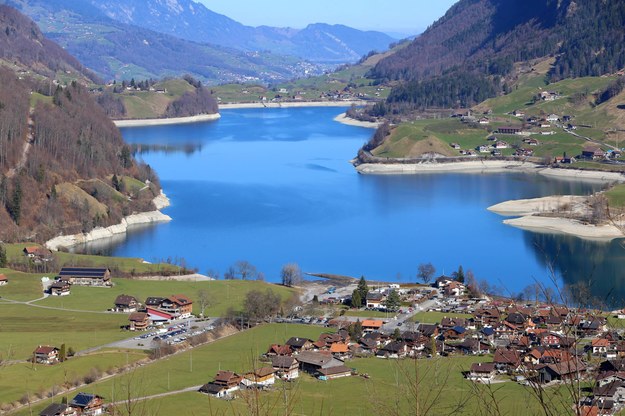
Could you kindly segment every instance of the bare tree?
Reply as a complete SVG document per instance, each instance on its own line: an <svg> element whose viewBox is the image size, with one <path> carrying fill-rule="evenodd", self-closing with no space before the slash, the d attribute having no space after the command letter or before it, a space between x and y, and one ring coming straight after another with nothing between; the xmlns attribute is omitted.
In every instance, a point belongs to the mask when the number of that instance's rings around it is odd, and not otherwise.
<svg viewBox="0 0 625 416"><path fill-rule="evenodd" d="M418 266L418 270L417 277L422 280L425 285L429 284L436 271L435 267L430 263L423 263Z"/></svg>
<svg viewBox="0 0 625 416"><path fill-rule="evenodd" d="M281 272L282 284L289 287L300 284L301 283L302 277L302 273L300 267L295 263L290 263L283 266Z"/></svg>
<svg viewBox="0 0 625 416"><path fill-rule="evenodd" d="M213 299L209 292L205 289L199 289L197 293L197 297L196 299L198 304L200 308L200 315L203 319L204 318L206 309L213 305Z"/></svg>
<svg viewBox="0 0 625 416"><path fill-rule="evenodd" d="M257 270L255 266L249 262L245 260L240 260L235 263L235 268L236 272L242 280L247 280L252 278L257 275Z"/></svg>

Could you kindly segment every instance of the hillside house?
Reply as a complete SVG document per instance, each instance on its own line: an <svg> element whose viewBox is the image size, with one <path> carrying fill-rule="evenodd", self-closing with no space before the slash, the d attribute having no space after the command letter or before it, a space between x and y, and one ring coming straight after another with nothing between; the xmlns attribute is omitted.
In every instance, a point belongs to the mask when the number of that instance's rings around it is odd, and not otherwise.
<svg viewBox="0 0 625 416"><path fill-rule="evenodd" d="M314 345L313 341L307 338L295 337L291 337L285 344L290 347L294 351L304 351L312 349Z"/></svg>
<svg viewBox="0 0 625 416"><path fill-rule="evenodd" d="M286 380L291 380L299 377L299 364L295 358L290 356L274 356L272 359L272 366L276 373L279 377Z"/></svg>
<svg viewBox="0 0 625 416"><path fill-rule="evenodd" d="M401 358L405 358L410 350L406 342L400 341L392 341L384 346L376 352L376 357L381 358L395 358L393 359Z"/></svg>
<svg viewBox="0 0 625 416"><path fill-rule="evenodd" d="M146 330L150 323L149 315L145 312L134 312L129 315L129 330L133 331L138 330Z"/></svg>
<svg viewBox="0 0 625 416"><path fill-rule="evenodd" d="M289 345L272 344L269 348L266 354L268 357L283 356L288 356L292 355L293 351Z"/></svg>
<svg viewBox="0 0 625 416"><path fill-rule="evenodd" d="M607 354L608 350L610 347L610 343L607 339L603 338L596 338L591 340L592 355L601 355L603 356Z"/></svg>
<svg viewBox="0 0 625 416"><path fill-rule="evenodd" d="M344 366L344 362L336 358L329 354L323 354L318 352L304 351L301 352L295 357L300 366L300 370L304 371L314 376L321 375L320 371L329 369L335 367L340 367Z"/></svg>
<svg viewBox="0 0 625 416"><path fill-rule="evenodd" d="M502 134L512 135L513 134L519 134L523 131L521 127L507 126L503 126L498 128L497 133Z"/></svg>
<svg viewBox="0 0 625 416"><path fill-rule="evenodd" d="M383 325L383 321L381 320L375 320L367 319L362 321L361 325L364 332L370 332L379 331L380 329Z"/></svg>
<svg viewBox="0 0 625 416"><path fill-rule="evenodd" d="M589 160L600 160L604 158L606 154L600 147L596 146L586 146L582 151L582 158Z"/></svg>
<svg viewBox="0 0 625 416"><path fill-rule="evenodd" d="M2 274L0 274L0 286L2 286L8 284L9 281L6 275Z"/></svg>
<svg viewBox="0 0 625 416"><path fill-rule="evenodd" d="M48 289L51 296L65 296L70 294L70 284L64 281L57 281L51 284Z"/></svg>
<svg viewBox="0 0 625 416"><path fill-rule="evenodd" d="M231 371L219 371L215 377L214 381L208 383L202 386L199 390L200 392L221 398L229 396L232 393L239 390L239 386L242 380L242 377Z"/></svg>
<svg viewBox="0 0 625 416"><path fill-rule="evenodd" d="M160 305L159 310L168 314L174 317L174 319L182 319L190 317L192 312L193 302L187 296L180 294L176 295L173 295L169 297L162 300Z"/></svg>
<svg viewBox="0 0 625 416"><path fill-rule="evenodd" d="M76 395L68 404L72 407L78 409L78 414L82 416L94 416L98 415L103 414L103 398L97 395L93 394L85 393L81 392Z"/></svg>
<svg viewBox="0 0 625 416"><path fill-rule="evenodd" d="M470 368L467 378L472 381L490 384L491 381L495 378L497 371L495 364L496 363L491 362L487 363L473 363Z"/></svg>
<svg viewBox="0 0 625 416"><path fill-rule="evenodd" d="M112 286L110 269L104 268L95 268L73 267L63 267L58 275L60 281L65 281L72 285L87 286L110 287Z"/></svg>
<svg viewBox="0 0 625 416"><path fill-rule="evenodd" d="M114 311L121 312L136 312L140 304L135 297L128 295L123 294L116 297L114 304Z"/></svg>
<svg viewBox="0 0 625 416"><path fill-rule="evenodd" d="M55 364L59 362L59 349L55 347L51 346L44 346L40 345L34 350L33 355L33 359L35 363L42 364Z"/></svg>
<svg viewBox="0 0 625 416"><path fill-rule="evenodd" d="M550 122L556 122L560 121L560 117L556 114L549 114L546 118L547 121Z"/></svg>
<svg viewBox="0 0 625 416"><path fill-rule="evenodd" d="M254 370L245 374L242 379L241 382L243 385L249 388L265 388L271 386L275 383L275 374L276 370L272 367L262 367Z"/></svg>
<svg viewBox="0 0 625 416"><path fill-rule="evenodd" d="M25 247L23 250L24 255L36 263L52 261L54 257L51 251L45 248L36 246L31 246L29 247Z"/></svg>
<svg viewBox="0 0 625 416"><path fill-rule="evenodd" d="M377 309L381 308L386 297L382 293L376 292L368 292L366 298L366 307L370 308Z"/></svg>

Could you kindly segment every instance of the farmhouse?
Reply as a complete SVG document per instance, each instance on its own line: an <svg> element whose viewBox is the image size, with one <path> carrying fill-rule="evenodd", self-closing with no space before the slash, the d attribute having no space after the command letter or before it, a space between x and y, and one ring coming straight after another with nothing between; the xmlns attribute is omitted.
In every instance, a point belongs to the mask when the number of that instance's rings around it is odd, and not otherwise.
<svg viewBox="0 0 625 416"><path fill-rule="evenodd" d="M60 403L53 403L48 406L39 413L39 416L73 416L77 414L74 409L66 404Z"/></svg>
<svg viewBox="0 0 625 416"><path fill-rule="evenodd" d="M497 133L502 134L518 134L522 132L522 128L520 127L507 126L503 126L498 128Z"/></svg>
<svg viewBox="0 0 625 416"><path fill-rule="evenodd" d="M215 377L214 381L206 384L201 387L199 391L216 397L224 397L235 391L239 390L239 385L242 381L242 377L231 371L219 371Z"/></svg>
<svg viewBox="0 0 625 416"><path fill-rule="evenodd" d="M5 274L0 274L0 286L8 284L8 279Z"/></svg>
<svg viewBox="0 0 625 416"><path fill-rule="evenodd" d="M184 295L173 295L163 300L160 305L159 309L164 312L168 313L172 315L176 318L185 318L191 316L193 302L189 298Z"/></svg>
<svg viewBox="0 0 625 416"><path fill-rule="evenodd" d="M135 297L123 294L118 296L115 300L115 305L114 310L118 312L134 312L139 308L139 303Z"/></svg>
<svg viewBox="0 0 625 416"><path fill-rule="evenodd" d="M370 332L377 331L381 328L383 324L383 320L371 320L367 319L362 321L362 330L365 332Z"/></svg>
<svg viewBox="0 0 625 416"><path fill-rule="evenodd" d="M81 392L74 397L69 403L70 406L78 409L80 415L93 416L103 414L103 401L102 397L94 394L84 393Z"/></svg>
<svg viewBox="0 0 625 416"><path fill-rule="evenodd" d="M278 376L284 379L289 380L293 379L298 378L299 374L299 365L296 359L290 356L276 356L272 358L272 366Z"/></svg>
<svg viewBox="0 0 625 416"><path fill-rule="evenodd" d="M49 346L43 346L39 345L33 353L33 358L34 362L41 364L55 364L59 362L59 349L55 347Z"/></svg>
<svg viewBox="0 0 625 416"><path fill-rule="evenodd" d="M309 350L313 348L313 341L307 338L295 337L291 337L288 341L287 339L286 345L290 347L292 350L296 351L300 351Z"/></svg>
<svg viewBox="0 0 625 416"><path fill-rule="evenodd" d="M275 382L275 374L276 370L272 367L263 367L247 373L243 377L241 383L247 387L264 388L273 385Z"/></svg>
<svg viewBox="0 0 625 416"><path fill-rule="evenodd" d="M485 383L490 383L494 378L496 374L496 370L495 363L491 362L489 363L473 363L467 376L468 379L473 381Z"/></svg>
<svg viewBox="0 0 625 416"><path fill-rule="evenodd" d="M54 258L51 251L45 248L36 246L29 247L25 247L23 250L24 255L32 260L37 263L42 262L48 262Z"/></svg>
<svg viewBox="0 0 625 416"><path fill-rule="evenodd" d="M147 329L148 325L149 325L150 321L148 313L144 312L132 312L128 318L130 323L128 328L132 331L139 330L143 330Z"/></svg>
<svg viewBox="0 0 625 416"><path fill-rule="evenodd" d="M57 276L63 281L66 281L70 284L75 285L108 287L112 286L110 269L104 268L94 268L72 267L63 267Z"/></svg>
<svg viewBox="0 0 625 416"><path fill-rule="evenodd" d="M70 294L70 287L69 283L62 281L56 281L48 289L51 295L56 296L65 296Z"/></svg>
<svg viewBox="0 0 625 416"><path fill-rule="evenodd" d="M295 358L299 363L300 369L313 375L318 375L320 371L335 367L343 366L343 361L335 358L331 355L328 355L316 352L306 351L299 353Z"/></svg>

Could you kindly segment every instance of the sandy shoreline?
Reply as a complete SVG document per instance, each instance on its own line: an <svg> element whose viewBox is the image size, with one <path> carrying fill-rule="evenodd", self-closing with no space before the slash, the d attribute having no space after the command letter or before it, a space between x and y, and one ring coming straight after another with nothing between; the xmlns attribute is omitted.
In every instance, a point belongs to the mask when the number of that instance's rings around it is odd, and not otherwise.
<svg viewBox="0 0 625 416"><path fill-rule="evenodd" d="M507 201L492 206L487 209L503 216L518 216L518 218L505 219L502 223L523 229L540 232L570 234L584 239L597 240L610 240L625 237L624 233L620 228L613 224L595 225L581 222L574 217L583 217L589 211L588 197L582 196L563 195L565 196L551 196L539 198ZM546 216L540 214L551 214Z"/></svg>
<svg viewBox="0 0 625 416"><path fill-rule="evenodd" d="M520 171L536 171L536 165L517 161L482 160L448 163L443 163L429 162L405 164L361 164L356 167L357 171L362 174L409 174L432 173L475 173L498 172L503 172L511 170Z"/></svg>
<svg viewBox="0 0 625 416"><path fill-rule="evenodd" d="M166 196L161 190L161 194L155 197L153 201L157 210L148 212L144 212L130 215L122 219L121 223L107 227L98 227L87 233L83 233L71 235L64 235L58 236L48 241L44 244L48 249L57 251L62 247L67 248L101 239L110 238L117 234L122 234L126 233L129 227L135 225L146 224L171 221L173 219L159 210L169 206L170 202Z"/></svg>
<svg viewBox="0 0 625 416"><path fill-rule="evenodd" d="M344 124L352 126L362 127L376 129L383 123L377 122L369 122L357 120L352 118L348 117L346 113L343 113L334 118L334 121Z"/></svg>
<svg viewBox="0 0 625 416"><path fill-rule="evenodd" d="M161 125L182 124L203 122L217 120L222 116L218 113L214 114L205 114L187 117L168 118L156 119L147 119L125 120L112 120L117 127L135 127L156 126Z"/></svg>
<svg viewBox="0 0 625 416"><path fill-rule="evenodd" d="M360 100L352 100L350 101L312 101L308 102L304 101L300 102L264 102L245 103L223 104L218 105L220 109L236 109L259 108L293 108L316 107L349 107L353 105L361 106L366 105L370 102L366 101Z"/></svg>

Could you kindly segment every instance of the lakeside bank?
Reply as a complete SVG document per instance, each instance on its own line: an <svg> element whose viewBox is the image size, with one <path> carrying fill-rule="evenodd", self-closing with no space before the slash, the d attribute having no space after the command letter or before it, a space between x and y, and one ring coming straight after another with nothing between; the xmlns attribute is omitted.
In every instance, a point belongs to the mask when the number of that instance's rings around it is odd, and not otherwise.
<svg viewBox="0 0 625 416"><path fill-rule="evenodd" d="M156 210L152 211L134 214L124 217L120 223L107 227L96 227L88 233L82 233L70 235L61 235L47 241L44 245L50 250L57 251L61 248L69 248L78 245L102 239L110 238L119 234L125 234L130 226L172 221L171 217L161 212L161 210L169 206L171 202L161 190L161 194L157 195L153 200Z"/></svg>
<svg viewBox="0 0 625 416"><path fill-rule="evenodd" d="M366 105L370 102L362 100L351 100L347 101L312 101L290 102L263 102L241 103L235 103L219 104L219 109L248 109L271 108L297 108L320 107L349 107L353 105L360 106Z"/></svg>
<svg viewBox="0 0 625 416"><path fill-rule="evenodd" d="M167 125L205 122L217 120L222 116L218 113L214 114L207 114L185 117L166 118L154 119L143 119L121 120L112 120L117 127L141 127Z"/></svg>

